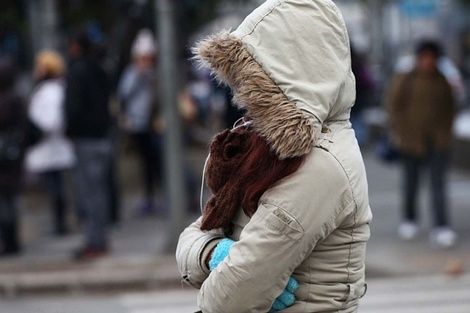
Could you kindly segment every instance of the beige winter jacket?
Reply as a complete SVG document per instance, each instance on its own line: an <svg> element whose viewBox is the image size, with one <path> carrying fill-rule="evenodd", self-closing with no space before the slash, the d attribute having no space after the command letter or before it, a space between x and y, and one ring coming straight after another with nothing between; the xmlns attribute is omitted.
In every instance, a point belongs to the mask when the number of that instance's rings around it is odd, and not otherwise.
<svg viewBox="0 0 470 313"><path fill-rule="evenodd" d="M235 228L229 236L236 241L226 259L210 274L204 263L211 250L225 235L223 230L203 232L199 229L200 219L193 223L181 235L175 256L184 281L200 289L198 304L203 313L244 312L268 312L274 301L284 289L291 275L301 284L295 294L296 303L282 312L357 312L359 300L366 291L364 271L366 243L370 235L369 226L372 216L369 208L366 175L362 158L349 119L349 113L355 97L355 83L350 64L349 41L343 20L335 5L330 0L268 0L246 18L239 28L232 33L220 33L198 44L196 51L198 58L232 88L238 105L247 109L247 114L254 120L254 129L265 138L280 158L305 155L305 162L298 171L275 184L261 197L257 211L250 219L241 210L234 222Z"/></svg>

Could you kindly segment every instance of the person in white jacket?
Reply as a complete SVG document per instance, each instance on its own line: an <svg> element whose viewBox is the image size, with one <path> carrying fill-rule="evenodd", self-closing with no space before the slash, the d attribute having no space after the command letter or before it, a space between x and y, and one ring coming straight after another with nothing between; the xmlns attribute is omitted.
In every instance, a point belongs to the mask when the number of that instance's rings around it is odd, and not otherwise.
<svg viewBox="0 0 470 313"><path fill-rule="evenodd" d="M71 168L75 162L75 156L71 142L64 136L64 116L63 112L65 84L62 78L65 70L63 58L56 51L43 51L37 54L35 62L34 75L37 85L32 93L28 110L28 116L31 122L41 130L42 135L38 143L28 149L25 160L26 170L32 173L40 174L47 188L52 202L55 232L58 236L67 233L66 216L66 203L63 177L64 171Z"/></svg>
<svg viewBox="0 0 470 313"><path fill-rule="evenodd" d="M135 143L140 157L143 168L142 172L145 186L145 192L143 202L138 208L138 213L147 214L155 211L154 197L155 187L160 180L162 171L161 156L162 134L154 129L155 117L157 113L156 97L156 85L157 81L156 72L154 68L157 49L157 44L150 30L146 29L141 29L137 35L132 46L132 63L127 66L123 73L118 86L118 95L122 108L122 118L121 125L126 132L130 134L132 139Z"/></svg>

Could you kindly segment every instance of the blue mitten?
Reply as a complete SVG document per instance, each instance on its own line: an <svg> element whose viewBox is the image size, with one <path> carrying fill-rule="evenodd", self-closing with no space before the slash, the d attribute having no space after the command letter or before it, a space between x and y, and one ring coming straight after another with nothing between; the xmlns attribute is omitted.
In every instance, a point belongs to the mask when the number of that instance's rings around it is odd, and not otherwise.
<svg viewBox="0 0 470 313"><path fill-rule="evenodd" d="M269 313L273 313L287 308L293 305L295 301L294 293L298 289L299 285L297 281L294 278L290 277L287 285L282 293L276 299ZM218 243L215 249L209 262L209 267L211 271L213 270L228 256L230 249L234 242L233 240L226 238Z"/></svg>
<svg viewBox="0 0 470 313"><path fill-rule="evenodd" d="M231 247L234 242L233 240L226 238L220 241L215 248L210 261L209 262L209 268L211 271L217 267L224 259L229 253Z"/></svg>
<svg viewBox="0 0 470 313"><path fill-rule="evenodd" d="M269 313L273 313L278 311L283 310L293 305L295 301L295 297L294 292L298 289L299 285L297 281L294 278L290 277L288 281L288 283L284 290L276 299Z"/></svg>

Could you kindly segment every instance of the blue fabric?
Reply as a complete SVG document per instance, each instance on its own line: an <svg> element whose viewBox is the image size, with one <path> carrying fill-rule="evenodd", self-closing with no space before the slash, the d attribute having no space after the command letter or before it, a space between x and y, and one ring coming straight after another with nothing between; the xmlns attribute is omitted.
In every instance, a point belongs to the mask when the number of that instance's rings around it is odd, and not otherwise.
<svg viewBox="0 0 470 313"><path fill-rule="evenodd" d="M295 297L294 292L298 289L299 285L297 281L294 278L290 277L288 281L287 285L282 293L278 296L274 302L272 307L268 313L272 313L283 310L293 305L295 301ZM233 240L226 238L218 243L212 255L211 259L209 263L209 267L211 271L215 269L228 255L230 251L230 249L234 242Z"/></svg>
<svg viewBox="0 0 470 313"><path fill-rule="evenodd" d="M294 292L298 289L299 285L297 281L294 278L290 277L288 281L287 285L282 293L276 299L269 313L272 313L283 310L293 305L295 301L295 297Z"/></svg>
<svg viewBox="0 0 470 313"><path fill-rule="evenodd" d="M218 243L212 255L211 259L209 263L209 267L211 271L217 267L228 255L231 247L234 242L233 240L226 238L225 238Z"/></svg>

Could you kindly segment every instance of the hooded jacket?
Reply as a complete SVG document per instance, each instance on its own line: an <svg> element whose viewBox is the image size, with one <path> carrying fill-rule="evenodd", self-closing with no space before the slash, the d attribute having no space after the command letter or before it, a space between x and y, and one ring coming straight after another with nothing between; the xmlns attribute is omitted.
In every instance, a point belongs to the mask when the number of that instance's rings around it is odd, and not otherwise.
<svg viewBox="0 0 470 313"><path fill-rule="evenodd" d="M195 48L197 58L212 70L220 80L232 88L237 106L245 108L253 123L252 128L264 138L280 159L305 155L305 161L297 172L279 181L261 196L256 213L249 219L241 209L233 222L234 228L228 233L222 229L205 232L200 230L201 218L193 223L181 234L176 253L179 269L185 281L200 289L198 304L202 312L268 312L277 296L283 291L290 276L296 279L301 287L295 292L296 303L281 312L357 312L359 298L365 293L365 255L366 243L370 236L369 223L372 217L368 201L366 174L362 158L348 117L355 98L355 81L351 69L349 41L344 22L336 6L330 0L268 0L250 14L234 33L223 32L202 41ZM216 269L209 273L204 262L212 249L226 235L235 241L229 255Z"/></svg>

